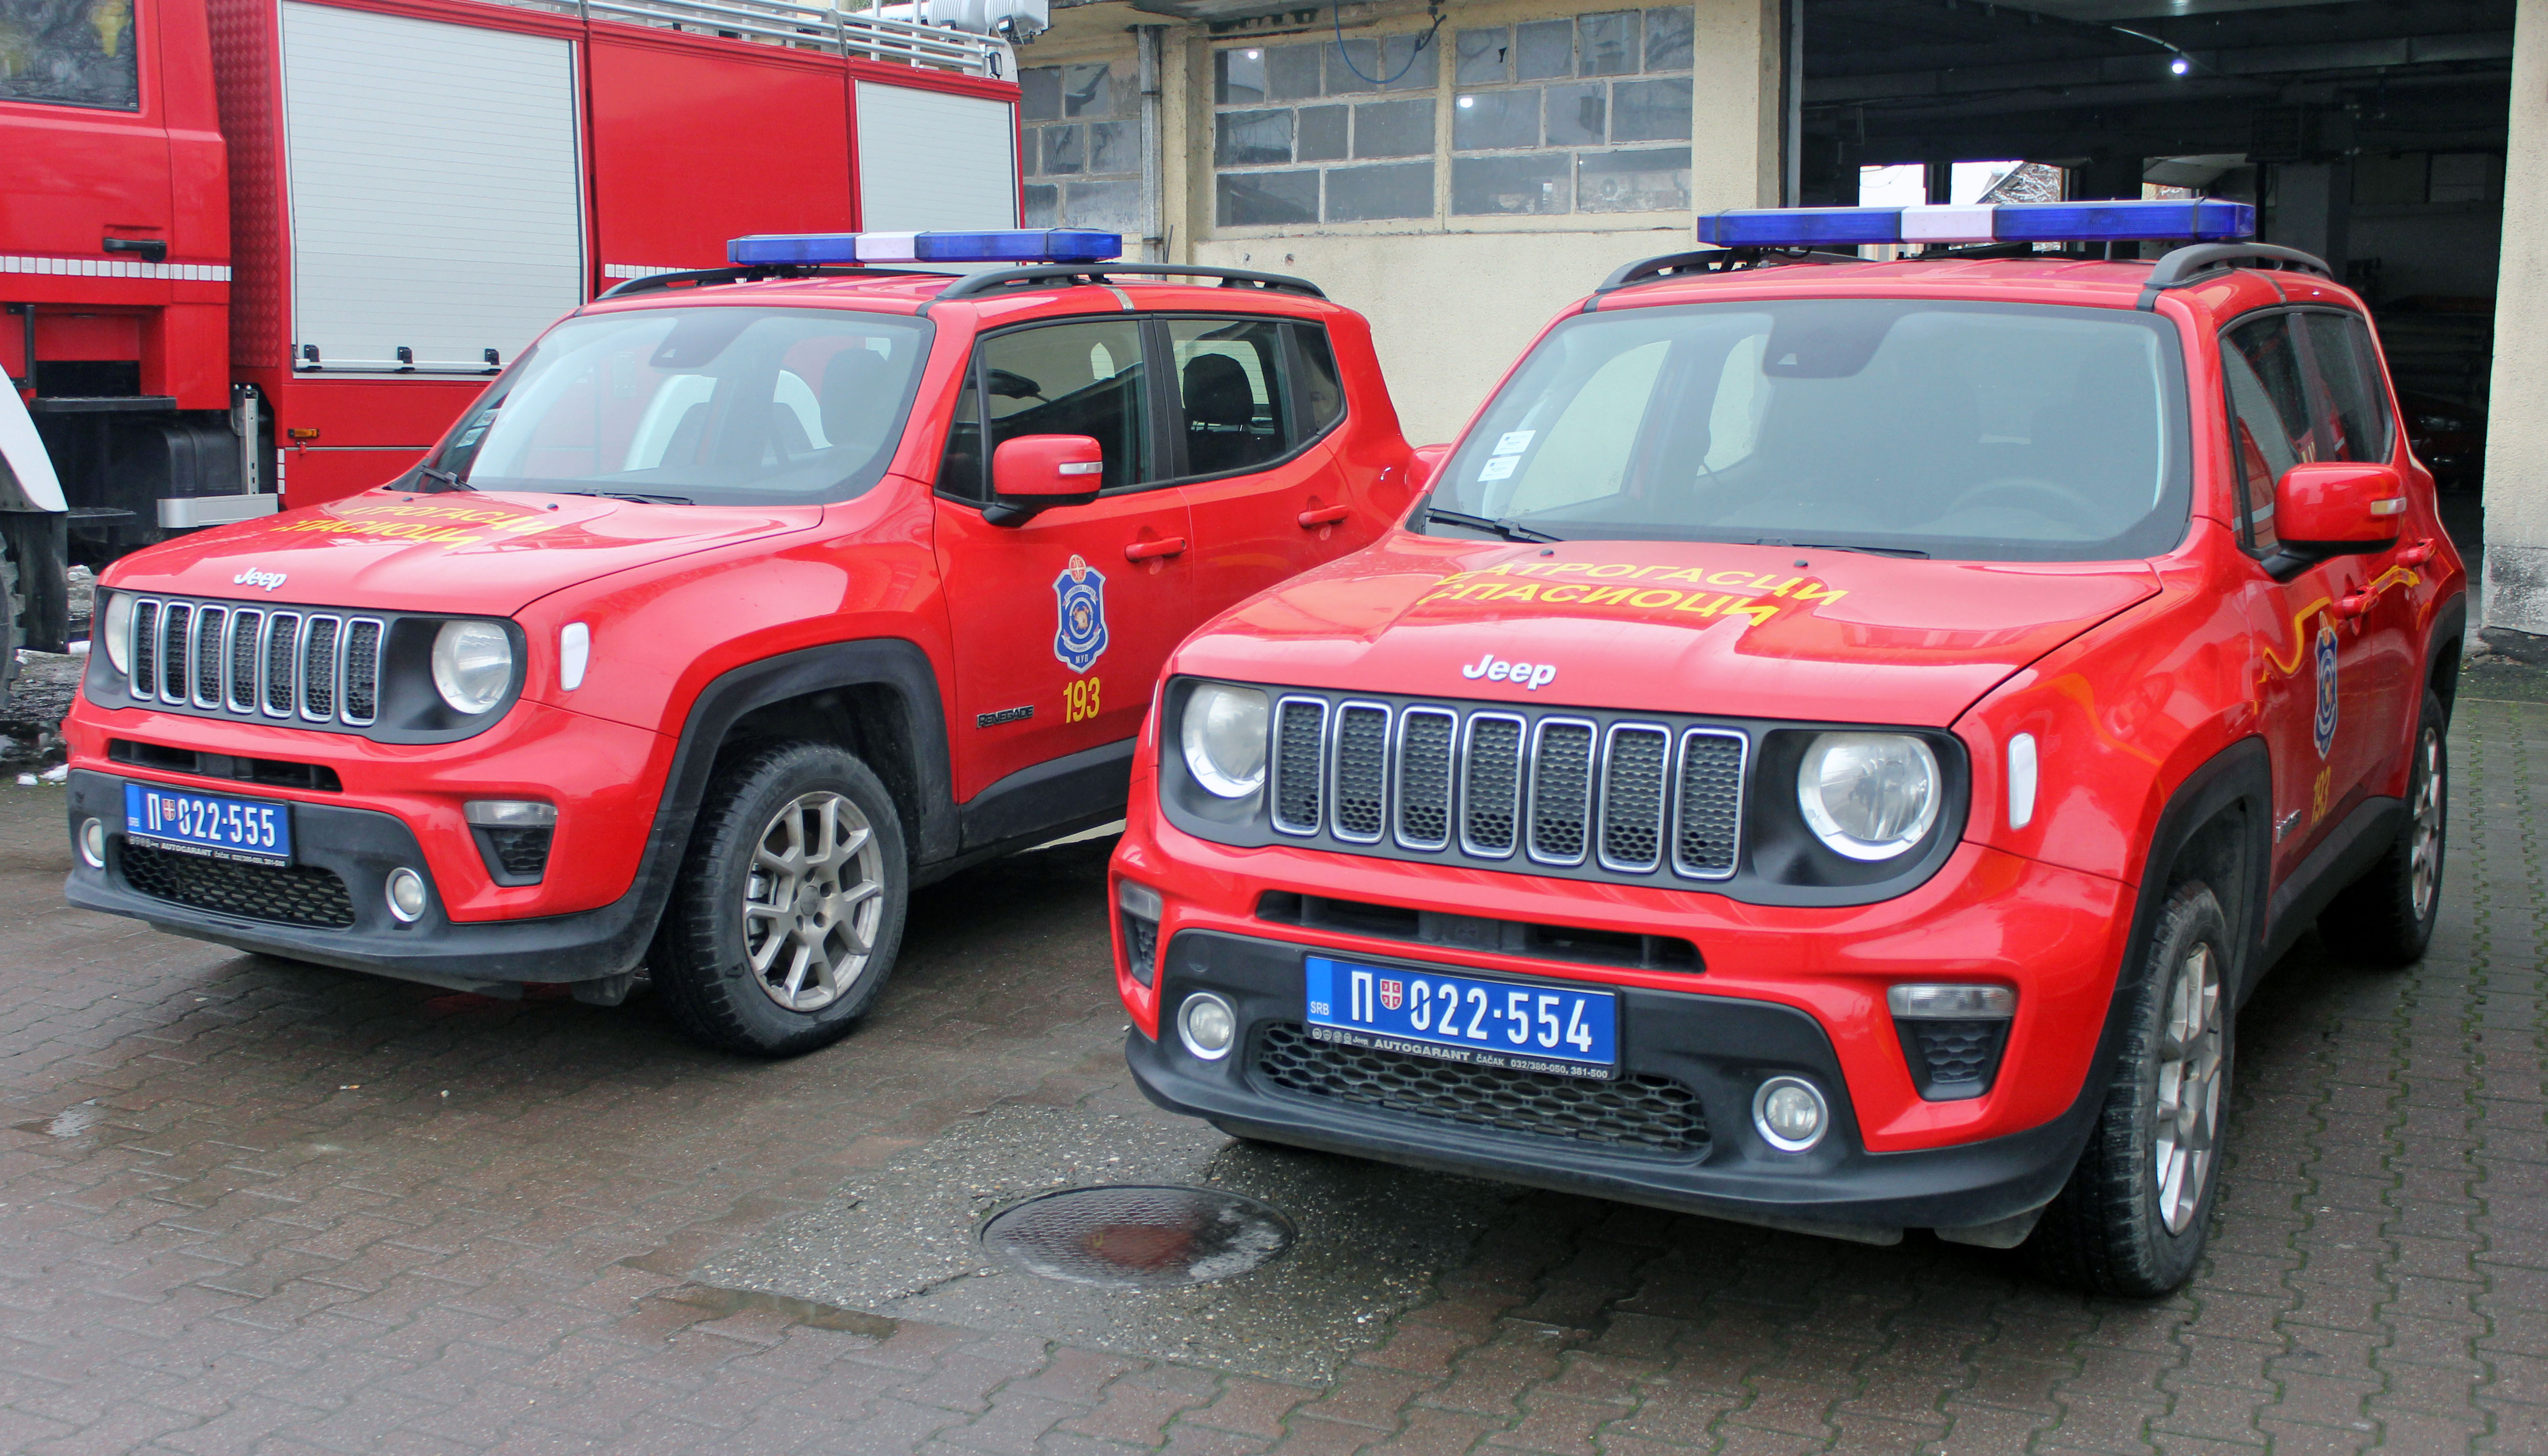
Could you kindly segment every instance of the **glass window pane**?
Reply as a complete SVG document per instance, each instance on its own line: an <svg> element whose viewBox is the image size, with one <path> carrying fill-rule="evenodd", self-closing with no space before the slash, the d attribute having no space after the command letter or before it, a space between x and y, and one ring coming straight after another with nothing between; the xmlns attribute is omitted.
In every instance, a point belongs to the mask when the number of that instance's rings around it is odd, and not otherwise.
<svg viewBox="0 0 2548 1456"><path fill-rule="evenodd" d="M2303 315L2320 383L2331 408L2331 459L2386 463L2392 454L2386 397L2380 382L2367 331L2357 318L2329 314Z"/></svg>
<svg viewBox="0 0 2548 1456"><path fill-rule="evenodd" d="M1344 398L1339 376L1325 331L1321 325L1296 322L1292 326L1304 374L1299 383L1304 402L1309 433L1314 435L1344 412Z"/></svg>
<svg viewBox="0 0 2548 1456"><path fill-rule="evenodd" d="M1541 92L1538 88L1464 93L1455 98L1453 146L1458 149L1517 148L1538 145Z"/></svg>
<svg viewBox="0 0 2548 1456"><path fill-rule="evenodd" d="M2259 551L2269 550L2277 543L2272 521L2275 484L2294 465L2316 459L2316 441L2308 416L2302 373L2286 316L2274 316L2233 328L2224 336L2222 358L2232 414L2233 455L2237 464L2249 547Z"/></svg>
<svg viewBox="0 0 2548 1456"><path fill-rule="evenodd" d="M1053 66L1021 68L1018 79L1021 91L1020 114L1022 121L1031 122L1055 120L1059 117L1060 69Z"/></svg>
<svg viewBox="0 0 2548 1456"><path fill-rule="evenodd" d="M939 493L969 500L987 500L982 444L982 425L977 388L969 371L953 417L935 488Z"/></svg>
<svg viewBox="0 0 2548 1456"><path fill-rule="evenodd" d="M1326 69L1326 91L1330 96L1383 90L1433 91L1438 70L1439 46L1429 44L1419 52L1415 48L1416 36L1403 35L1383 38L1345 41L1340 50L1332 42L1323 47Z"/></svg>
<svg viewBox="0 0 2548 1456"><path fill-rule="evenodd" d="M1297 100L1315 98L1321 94L1321 44L1268 47L1265 52L1267 95L1270 100Z"/></svg>
<svg viewBox="0 0 2548 1456"><path fill-rule="evenodd" d="M1086 128L1078 126L1052 126L1038 129L1042 139L1042 173L1047 175L1065 175L1081 173L1085 168Z"/></svg>
<svg viewBox="0 0 2548 1456"><path fill-rule="evenodd" d="M1058 188L1051 184L1029 183L1022 188L1023 227L1031 228L1060 228Z"/></svg>
<svg viewBox="0 0 2548 1456"><path fill-rule="evenodd" d="M1688 209L1690 152L1686 147L1577 154L1577 209L1588 212L1674 211Z"/></svg>
<svg viewBox="0 0 2548 1456"><path fill-rule="evenodd" d="M991 455L1007 440L1030 434L1086 435L1098 440L1104 455L1103 489L1120 489L1152 480L1139 329L1134 320L1119 319L1037 326L991 337L980 346L987 389Z"/></svg>
<svg viewBox="0 0 2548 1456"><path fill-rule="evenodd" d="M1429 154L1433 149L1434 102L1429 98L1361 104L1354 107L1354 155L1359 158Z"/></svg>
<svg viewBox="0 0 2548 1456"><path fill-rule="evenodd" d="M1580 16L1582 73L1588 75L1608 75L1631 74L1637 70L1640 57L1639 35L1640 13L1634 11Z"/></svg>
<svg viewBox="0 0 2548 1456"><path fill-rule="evenodd" d="M1296 149L1297 159L1304 162L1341 160L1347 156L1348 118L1351 109L1343 105L1302 107L1298 113Z"/></svg>
<svg viewBox="0 0 2548 1456"><path fill-rule="evenodd" d="M1691 136L1692 82L1684 77L1665 80L1617 83L1613 88L1612 139L1618 141L1685 139Z"/></svg>
<svg viewBox="0 0 2548 1456"><path fill-rule="evenodd" d="M1138 237L1142 227L1141 186L1137 179L1069 183L1066 189L1067 223L1055 225L1119 232L1129 238Z"/></svg>
<svg viewBox="0 0 2548 1456"><path fill-rule="evenodd" d="M1553 20L1520 25L1516 29L1515 55L1516 79L1525 80L1576 75L1575 54L1575 26L1571 20Z"/></svg>
<svg viewBox="0 0 2548 1456"><path fill-rule="evenodd" d="M1138 173L1140 169L1138 124L1130 120L1091 125L1088 130L1087 171L1094 174L1126 175Z"/></svg>
<svg viewBox="0 0 2548 1456"><path fill-rule="evenodd" d="M1282 163L1293 161L1292 142L1294 114L1290 109L1226 113L1216 116L1216 165L1228 166Z"/></svg>
<svg viewBox="0 0 2548 1456"><path fill-rule="evenodd" d="M1062 99L1064 116L1076 118L1102 118L1117 115L1117 98L1110 65L1102 63L1063 66Z"/></svg>
<svg viewBox="0 0 2548 1456"><path fill-rule="evenodd" d="M1692 67L1693 11L1690 6L1650 9L1644 13L1645 37L1644 68L1648 71L1683 70Z"/></svg>
<svg viewBox="0 0 2548 1456"><path fill-rule="evenodd" d="M1330 169L1325 174L1327 222L1337 222L1425 217L1433 215L1433 162L1429 159L1415 163L1400 163Z"/></svg>
<svg viewBox="0 0 2548 1456"><path fill-rule="evenodd" d="M1547 88L1546 113L1546 140L1549 145L1598 145L1608 140L1608 85L1601 82L1556 84Z"/></svg>
<svg viewBox="0 0 2548 1456"><path fill-rule="evenodd" d="M1509 78L1510 30L1500 27L1486 30L1463 30L1457 33L1456 47L1455 83L1462 85L1497 84Z"/></svg>
<svg viewBox="0 0 2548 1456"><path fill-rule="evenodd" d="M1264 51L1260 48L1219 50L1215 56L1216 103L1223 105L1241 105L1257 103L1266 99L1267 81Z"/></svg>
<svg viewBox="0 0 2548 1456"><path fill-rule="evenodd" d="M1279 457L1290 449L1290 407L1281 392L1282 326L1274 320L1179 319L1167 319L1185 446L1187 475L1206 476L1244 470Z"/></svg>
<svg viewBox="0 0 2548 1456"><path fill-rule="evenodd" d="M1216 179L1217 222L1219 226L1270 226L1319 222L1320 173L1314 170L1223 174Z"/></svg>
<svg viewBox="0 0 2548 1456"><path fill-rule="evenodd" d="M1561 151L1541 154L1455 158L1452 185L1452 213L1461 216L1562 214L1571 210L1571 158Z"/></svg>
<svg viewBox="0 0 2548 1456"><path fill-rule="evenodd" d="M0 7L0 100L49 103L137 111L137 56L131 4L13 3Z"/></svg>

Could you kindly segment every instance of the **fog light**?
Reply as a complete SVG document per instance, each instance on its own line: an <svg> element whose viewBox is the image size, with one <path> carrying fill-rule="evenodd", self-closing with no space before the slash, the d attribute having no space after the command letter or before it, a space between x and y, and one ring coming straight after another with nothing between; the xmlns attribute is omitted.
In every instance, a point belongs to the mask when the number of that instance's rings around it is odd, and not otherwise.
<svg viewBox="0 0 2548 1456"><path fill-rule="evenodd" d="M1767 1142L1784 1152L1802 1152L1817 1144L1828 1126L1828 1109L1823 1094L1810 1082L1794 1076L1778 1076L1764 1082L1755 1095L1753 1110L1756 1129Z"/></svg>
<svg viewBox="0 0 2548 1456"><path fill-rule="evenodd" d="M1987 1095L2008 1041L2017 996L2013 989L1982 983L1898 984L1888 989L1888 1003L1911 1074L1922 1098L1931 1101L1967 1100Z"/></svg>
<svg viewBox="0 0 2548 1456"><path fill-rule="evenodd" d="M427 891L423 878L411 868L400 867L391 871L386 882L386 898L391 914L402 923L413 923L421 917L427 905Z"/></svg>
<svg viewBox="0 0 2548 1456"><path fill-rule="evenodd" d="M92 817L81 823L77 838L77 849L83 861L92 867L103 868L105 864L106 835L102 820Z"/></svg>
<svg viewBox="0 0 2548 1456"><path fill-rule="evenodd" d="M1179 1011L1177 1021L1181 1041L1188 1051L1200 1059L1217 1060L1228 1053L1234 1039L1237 1024L1234 1009L1223 997L1205 991L1188 997Z"/></svg>

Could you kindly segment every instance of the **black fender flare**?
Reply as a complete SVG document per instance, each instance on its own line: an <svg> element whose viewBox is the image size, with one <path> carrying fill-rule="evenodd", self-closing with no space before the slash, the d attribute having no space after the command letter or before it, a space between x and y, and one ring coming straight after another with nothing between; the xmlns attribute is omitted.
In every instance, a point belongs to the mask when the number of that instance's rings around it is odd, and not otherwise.
<svg viewBox="0 0 2548 1456"><path fill-rule="evenodd" d="M2435 611L2428 634L2423 665L2426 683L2442 700L2446 725L2455 710L2456 671L2460 656L2456 643L2465 635L2469 610L2467 592L2463 591L2454 594ZM2453 664L2453 679L2438 682L2431 681L2435 664L2446 660Z"/></svg>

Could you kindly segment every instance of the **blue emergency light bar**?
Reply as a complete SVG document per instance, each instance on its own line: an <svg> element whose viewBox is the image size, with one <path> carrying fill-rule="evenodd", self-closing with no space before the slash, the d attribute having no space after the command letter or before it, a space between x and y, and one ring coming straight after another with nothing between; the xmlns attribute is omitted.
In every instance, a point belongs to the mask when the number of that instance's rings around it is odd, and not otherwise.
<svg viewBox="0 0 2548 1456"><path fill-rule="evenodd" d="M1695 229L1698 241L1730 247L1815 247L1889 243L1938 244L2005 242L2095 242L2150 239L2212 241L2247 238L2255 232L2255 211L2250 204L2211 199L1731 210L1699 216Z"/></svg>
<svg viewBox="0 0 2548 1456"><path fill-rule="evenodd" d="M994 263L1078 263L1110 260L1121 256L1124 242L1120 233L1075 229L1020 229L976 231L882 231L798 234L764 234L735 238L729 241L729 259L733 265L927 263L961 264Z"/></svg>

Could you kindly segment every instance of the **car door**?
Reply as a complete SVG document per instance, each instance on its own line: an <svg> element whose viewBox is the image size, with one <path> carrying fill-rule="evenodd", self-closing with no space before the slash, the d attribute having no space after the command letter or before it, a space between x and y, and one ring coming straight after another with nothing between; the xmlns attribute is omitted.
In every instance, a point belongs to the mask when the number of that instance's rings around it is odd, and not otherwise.
<svg viewBox="0 0 2548 1456"><path fill-rule="evenodd" d="M977 343L937 483L936 546L955 638L957 797L967 801L1008 775L1134 738L1167 654L1195 623L1195 594L1187 500L1167 479L1141 322L1118 316L1036 324L987 335ZM1030 434L1087 435L1098 439L1104 456L1101 495L1093 503L1049 508L1017 525L986 521L990 468L1000 442Z"/></svg>
<svg viewBox="0 0 2548 1456"><path fill-rule="evenodd" d="M1343 412L1342 393L1322 329L1314 323L1269 318L1203 318L1166 316L1152 321L1152 349L1162 360L1174 467L1182 479L1195 528L1198 618L1206 617L1370 539L1369 528L1355 533L1355 507L1326 437Z"/></svg>
<svg viewBox="0 0 2548 1456"><path fill-rule="evenodd" d="M2338 557L2293 571L2276 565L2273 486L2291 466L2328 459L2340 445L2324 414L2323 396L2314 386L2296 314L2278 311L2246 318L2224 332L2222 358L2238 485L2241 543L2254 561L2248 586L2251 631L2259 646L2256 679L2274 779L2274 879L2278 885L2360 797L2384 737L2370 650L2339 604L2360 583L2362 557Z"/></svg>

